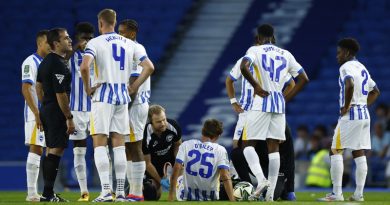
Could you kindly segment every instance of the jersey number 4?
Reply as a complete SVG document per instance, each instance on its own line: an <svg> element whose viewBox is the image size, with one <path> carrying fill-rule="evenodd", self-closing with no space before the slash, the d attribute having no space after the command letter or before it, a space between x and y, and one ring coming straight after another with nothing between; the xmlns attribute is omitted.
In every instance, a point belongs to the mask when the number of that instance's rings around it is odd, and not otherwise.
<svg viewBox="0 0 390 205"><path fill-rule="evenodd" d="M282 56L276 56L275 59L269 58L268 57L266 54L262 54L262 66L266 72L267 71L268 71L270 75L270 79L275 82L279 82L280 78L280 72L284 69L286 68L286 59ZM275 60L277 61L281 61L281 65L279 66L275 69Z"/></svg>
<svg viewBox="0 0 390 205"><path fill-rule="evenodd" d="M188 157L189 157L193 158L188 162L186 167L186 171L189 175L196 176L199 174L199 176L203 178L207 178L211 177L213 168L213 164L210 162L206 160L209 158L214 158L214 154L212 153L207 153L207 152L202 154L197 150L192 150L188 152ZM200 165L202 165L206 167L206 169L202 168L198 168L200 169L194 171L191 169L192 165L197 164L199 163L200 161ZM199 167L201 166L196 166ZM207 168L207 172L206 170Z"/></svg>
<svg viewBox="0 0 390 205"><path fill-rule="evenodd" d="M122 47L119 48L119 56L118 53L118 48L117 44L112 44L113 57L115 61L119 61L120 63L120 70L124 70L125 62L125 49Z"/></svg>

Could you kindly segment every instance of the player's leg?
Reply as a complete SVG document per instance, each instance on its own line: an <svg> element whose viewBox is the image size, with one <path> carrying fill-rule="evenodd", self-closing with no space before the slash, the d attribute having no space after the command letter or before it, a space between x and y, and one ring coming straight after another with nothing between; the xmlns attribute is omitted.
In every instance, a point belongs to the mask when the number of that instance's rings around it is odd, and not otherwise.
<svg viewBox="0 0 390 205"><path fill-rule="evenodd" d="M25 144L29 146L29 152L27 158L26 165L27 187L28 192L27 193L26 201L39 201L40 197L37 191L37 182L39 174L40 163L43 150L42 148L45 144L44 136L43 131L39 131L36 127L35 121L25 122Z"/></svg>
<svg viewBox="0 0 390 205"><path fill-rule="evenodd" d="M128 182L129 186L129 190L127 190L130 195L132 188L131 180L132 176L132 165L131 150L130 152L131 147L130 146L130 142L126 140L130 137L126 136L125 137L125 144L127 164L126 175Z"/></svg>
<svg viewBox="0 0 390 205"><path fill-rule="evenodd" d="M291 201L295 201L296 197L294 192L295 178L295 158L293 141L291 132L290 128L286 122L286 131L285 129L286 140L284 143L280 144L281 164L281 170L283 171L279 171L284 173L287 180L285 184L284 191L284 196L282 196L282 199Z"/></svg>
<svg viewBox="0 0 390 205"><path fill-rule="evenodd" d="M89 118L89 114L86 112L72 112L73 118L75 125L76 133L69 135L69 139L73 141L74 146L73 150L74 158L74 167L76 175L80 187L81 197L77 201L89 201L89 194L87 186L86 164L85 155L86 155L87 143L86 139L87 137L87 129Z"/></svg>
<svg viewBox="0 0 390 205"><path fill-rule="evenodd" d="M286 123L284 114L273 113L269 115L271 115L270 124L267 134L267 145L269 162L268 171L268 179L270 182L270 186L267 191L266 198L267 201L273 201L275 189L279 173L280 165L279 143L285 141L285 123Z"/></svg>
<svg viewBox="0 0 390 205"><path fill-rule="evenodd" d="M107 146L107 139L109 132L109 127L113 110L113 106L105 103L99 102L93 102L91 107L90 120L90 126L94 149L94 158L96 167L98 172L102 190L100 196L96 198L93 202L113 201L110 184L109 176L110 164L106 146Z"/></svg>

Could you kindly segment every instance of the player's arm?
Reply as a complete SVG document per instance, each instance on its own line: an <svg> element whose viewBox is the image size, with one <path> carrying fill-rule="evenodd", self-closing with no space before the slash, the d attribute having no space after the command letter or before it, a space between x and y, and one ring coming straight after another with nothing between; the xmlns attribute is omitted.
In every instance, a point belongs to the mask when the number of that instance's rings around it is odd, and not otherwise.
<svg viewBox="0 0 390 205"><path fill-rule="evenodd" d="M135 92L130 94L131 102L129 104L129 110L132 105L136 96L137 96L138 90L138 89L134 91ZM129 81L130 85L134 83L138 77L139 76L134 76L132 75L129 79Z"/></svg>
<svg viewBox="0 0 390 205"><path fill-rule="evenodd" d="M177 180L183 167L182 163L180 163L176 161L174 167L173 166L173 171L170 182L170 186L168 198L168 201L173 201L175 198L176 190L176 186Z"/></svg>
<svg viewBox="0 0 390 205"><path fill-rule="evenodd" d="M154 72L154 66L150 59L146 57L139 65L143 68L142 71L136 80L130 85L129 90L129 94L131 94L136 93L136 92L141 84Z"/></svg>
<svg viewBox="0 0 390 205"><path fill-rule="evenodd" d="M146 170L150 175L158 184L159 187L160 185L161 177L159 175L154 165L152 164L151 159L151 155L149 154L145 154L144 157L146 165Z"/></svg>
<svg viewBox="0 0 390 205"><path fill-rule="evenodd" d="M44 93L43 90L42 83L38 82L37 81L36 88L36 93L39 101L42 102L43 102Z"/></svg>
<svg viewBox="0 0 390 205"><path fill-rule="evenodd" d="M80 70L83 82L84 87L87 94L89 95L93 94L92 93L90 85L90 70L89 70L94 58L92 56L88 55L84 55L82 61L81 65L80 66Z"/></svg>
<svg viewBox="0 0 390 205"><path fill-rule="evenodd" d="M260 95L258 96L265 97L269 95L269 94L267 91L263 90L259 83L257 83L250 72L250 66L251 62L246 58L244 57L242 60L240 67L241 72L245 79L247 79L254 89L255 94Z"/></svg>
<svg viewBox="0 0 390 205"><path fill-rule="evenodd" d="M220 170L219 168L220 178L222 180L225 190L230 201L235 201L235 197L233 195L233 189L232 182L229 171L228 169L221 168Z"/></svg>
<svg viewBox="0 0 390 205"><path fill-rule="evenodd" d="M297 82L291 91L288 92L286 96L285 94L285 101L287 102L289 101L300 92L309 81L309 79L307 75L303 69L302 70L298 75L296 78L297 80Z"/></svg>
<svg viewBox="0 0 390 205"><path fill-rule="evenodd" d="M42 130L42 126L39 115L39 111L38 106L35 101L33 96L37 94L34 91L32 88L32 84L31 84L27 82L23 82L22 85L22 93L26 102L28 106L34 114L36 123L39 130Z"/></svg>
<svg viewBox="0 0 390 205"><path fill-rule="evenodd" d="M241 107L241 106L237 101L235 97L235 94L234 81L231 76L227 76L226 80L225 81L225 85L227 92L227 94L229 98L235 112L240 113L244 112L244 111Z"/></svg>
<svg viewBox="0 0 390 205"><path fill-rule="evenodd" d="M372 91L369 92L367 99L367 105L369 106L373 104L379 96L380 94L380 92L377 86L375 86Z"/></svg>
<svg viewBox="0 0 390 205"><path fill-rule="evenodd" d="M290 82L287 82L285 87L283 91L283 96L285 96L292 91L292 90L295 86L296 85L294 79L291 78L289 81Z"/></svg>
<svg viewBox="0 0 390 205"><path fill-rule="evenodd" d="M343 116L347 113L350 108L351 103L353 95L354 87L354 83L352 78L347 78L344 80L345 88L345 102L344 107L342 107L340 112L341 116Z"/></svg>

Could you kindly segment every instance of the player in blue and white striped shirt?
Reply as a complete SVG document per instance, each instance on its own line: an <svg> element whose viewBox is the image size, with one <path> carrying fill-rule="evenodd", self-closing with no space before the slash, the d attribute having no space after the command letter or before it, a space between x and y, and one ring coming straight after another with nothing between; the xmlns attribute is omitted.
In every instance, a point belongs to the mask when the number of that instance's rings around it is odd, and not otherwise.
<svg viewBox="0 0 390 205"><path fill-rule="evenodd" d="M135 42L120 35L114 32L116 21L116 12L111 9L103 9L98 15L99 31L101 35L89 41L86 47L81 66L81 71L84 87L88 95L92 95L90 127L95 149L94 156L95 162L100 178L102 190L100 196L95 199L94 202L113 201L109 180L109 162L106 147L109 136L112 143L114 155L114 163L116 178L116 201L126 201L124 189L127 162L126 158L124 142L124 136L130 135L129 118L127 108L130 101L129 92L134 92L150 75L154 71L154 67L151 61L146 57L146 51L137 46ZM128 87L130 73L133 61L145 68L135 82ZM90 66L95 60L94 75L94 82L102 84L95 90L91 89L90 80ZM137 186L137 191L142 192L142 179ZM140 167L145 169L145 162Z"/></svg>
<svg viewBox="0 0 390 205"><path fill-rule="evenodd" d="M267 187L266 201L272 201L280 167L279 142L285 140L285 129L286 125L285 114L285 101L289 100L297 94L304 86L308 81L306 74L301 66L290 52L271 44L274 40L274 30L272 26L268 24L263 24L257 28L258 41L260 45L249 48L243 59L240 67L242 74L254 88L254 98L252 108L248 113L246 126L244 129L243 139L244 155L252 172L257 177L258 185L254 194L252 197L258 197ZM266 140L269 154L269 166L268 177L269 181L265 178L261 168L258 156L254 148L256 144L256 140ZM283 79L289 74L298 79L296 86L284 97L282 91L284 84ZM255 64L255 79L250 71L250 64Z"/></svg>
<svg viewBox="0 0 390 205"><path fill-rule="evenodd" d="M69 135L69 139L74 141L74 147L73 151L74 155L74 166L81 193L81 198L77 201L89 201L89 194L87 186L86 165L86 160L85 162L87 132L89 121L89 116L91 109L91 98L87 94L83 86L83 83L80 71L80 67L84 53L84 50L88 41L94 37L94 29L93 25L87 22L83 22L76 25L75 34L76 44L74 50L75 50L69 61L71 76L72 76L71 81L70 107L75 125L76 132ZM91 75L93 75L93 69L91 69Z"/></svg>
<svg viewBox="0 0 390 205"><path fill-rule="evenodd" d="M35 87L39 66L44 57L50 52L50 47L47 41L47 30L43 30L38 32L36 37L37 51L25 59L22 65L22 91L25 101L24 115L25 123L25 145L29 146L29 151L26 164L26 170L28 194L25 201L39 201L40 197L37 192L37 181L39 173L40 159L43 151L43 147L45 147L45 139L42 124L39 115L39 103Z"/></svg>

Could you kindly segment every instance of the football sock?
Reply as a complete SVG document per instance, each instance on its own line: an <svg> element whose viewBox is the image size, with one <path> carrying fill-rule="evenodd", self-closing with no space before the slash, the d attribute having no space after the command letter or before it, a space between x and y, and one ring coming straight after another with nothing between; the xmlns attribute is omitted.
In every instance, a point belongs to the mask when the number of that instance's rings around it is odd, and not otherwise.
<svg viewBox="0 0 390 205"><path fill-rule="evenodd" d="M131 194L138 196L142 196L143 178L146 168L146 166L145 161L141 161L137 162L132 162L132 169L133 171L131 180L132 188L132 192Z"/></svg>
<svg viewBox="0 0 390 205"><path fill-rule="evenodd" d="M97 146L99 147L95 147L94 151L94 157L95 163L99 176L101 184L102 190L102 194L104 195L111 192L111 190L109 180L109 168L110 168L108 156L107 154L106 147L102 146Z"/></svg>
<svg viewBox="0 0 390 205"><path fill-rule="evenodd" d="M37 154L30 152L29 151L26 164L27 184L28 192L28 196L34 196L38 194L37 191L37 179L38 181L40 162L41 156Z"/></svg>
<svg viewBox="0 0 390 205"><path fill-rule="evenodd" d="M342 193L342 186L343 168L343 159L342 155L338 154L336 154L331 156L331 169L330 169L332 177L331 177L333 181L333 193L337 195L341 195Z"/></svg>
<svg viewBox="0 0 390 205"><path fill-rule="evenodd" d="M267 156L269 156L269 170L268 179L270 182L270 186L268 190L269 190L271 195L273 196L277 181L279 173L280 163L280 156L279 152L273 152L275 153L271 153Z"/></svg>
<svg viewBox="0 0 390 205"><path fill-rule="evenodd" d="M80 188L81 193L88 193L87 185L86 168L86 162L85 158L86 152L87 147L76 147L73 149L74 157L74 165L75 171Z"/></svg>
<svg viewBox="0 0 390 205"><path fill-rule="evenodd" d="M50 154L48 154L48 156L44 158L43 169L44 187L43 196L46 197L51 198L54 194L54 193L53 189L56 178L61 157L56 155Z"/></svg>
<svg viewBox="0 0 390 205"><path fill-rule="evenodd" d="M129 193L132 193L132 185L131 181L132 175L132 161L127 161L127 169L126 173L127 172L126 174L129 185Z"/></svg>
<svg viewBox="0 0 390 205"><path fill-rule="evenodd" d="M365 184L367 173L368 168L367 165L366 156L363 156L355 158L356 168L356 174L355 178L356 182L356 189L354 193L355 196L363 196L363 189Z"/></svg>
<svg viewBox="0 0 390 205"><path fill-rule="evenodd" d="M113 148L114 156L114 162L116 178L116 194L117 196L121 195L124 196L124 187L126 175L126 167L127 163L126 159L125 146L119 146Z"/></svg>
<svg viewBox="0 0 390 205"><path fill-rule="evenodd" d="M244 155L250 169L255 176L257 180L258 184L260 184L265 178L262 169L260 165L260 161L258 156L254 148L255 147L249 146L247 147L245 147L243 151Z"/></svg>

